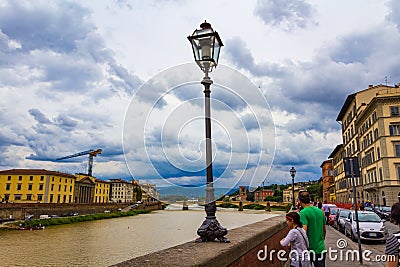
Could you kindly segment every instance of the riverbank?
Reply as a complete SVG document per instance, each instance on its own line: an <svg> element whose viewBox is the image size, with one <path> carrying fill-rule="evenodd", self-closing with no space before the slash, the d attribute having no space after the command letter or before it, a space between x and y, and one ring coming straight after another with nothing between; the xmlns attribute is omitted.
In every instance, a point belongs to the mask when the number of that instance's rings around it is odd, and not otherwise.
<svg viewBox="0 0 400 267"><path fill-rule="evenodd" d="M36 228L40 226L48 227L49 226L69 224L98 220L109 219L122 217L133 216L140 214L144 214L152 212L150 210L131 210L126 212L117 212L105 213L93 214L77 216L61 217L45 219L39 219L20 221L5 224L0 226L0 230L17 230L21 228Z"/></svg>

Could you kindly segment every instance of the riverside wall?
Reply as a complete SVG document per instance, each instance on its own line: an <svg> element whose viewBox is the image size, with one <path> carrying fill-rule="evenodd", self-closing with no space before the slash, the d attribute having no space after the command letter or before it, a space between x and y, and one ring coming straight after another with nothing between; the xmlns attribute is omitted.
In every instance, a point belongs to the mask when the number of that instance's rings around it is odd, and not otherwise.
<svg viewBox="0 0 400 267"><path fill-rule="evenodd" d="M102 213L106 210L114 211L118 211L118 209L123 209L130 206L130 203L10 203L6 204L0 204L0 219L7 219L11 218L16 220L20 220L24 219L26 215L34 215L34 219L38 219L41 214L63 216L76 212L81 215L88 214ZM148 203L139 205L136 209L141 209L158 210L162 208L161 203Z"/></svg>
<svg viewBox="0 0 400 267"><path fill-rule="evenodd" d="M259 253L260 250L277 251L282 248L278 242L288 234L288 228L283 215L279 215L253 224L230 230L226 237L232 242L228 243L213 242L197 243L193 241L189 242L163 250L135 258L112 266L113 267L148 266L214 266L218 267L225 266L233 267L262 266L280 267L284 266L285 262L279 261L275 252L272 258L268 257L264 260L259 260L258 253L262 259L265 253Z"/></svg>

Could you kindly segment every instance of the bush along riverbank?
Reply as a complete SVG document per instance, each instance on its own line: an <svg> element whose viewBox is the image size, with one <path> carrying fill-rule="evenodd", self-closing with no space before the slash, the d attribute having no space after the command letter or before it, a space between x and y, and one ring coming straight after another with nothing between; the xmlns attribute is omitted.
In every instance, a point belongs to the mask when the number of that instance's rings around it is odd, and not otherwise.
<svg viewBox="0 0 400 267"><path fill-rule="evenodd" d="M134 216L139 214L143 214L150 213L150 210L133 210L126 212L119 212L105 213L82 215L79 216L61 217L45 219L38 219L22 221L7 224L7 227L1 229L10 229L31 228L36 228L42 226L46 226L44 227L55 225L71 224L81 222L97 220L116 218L130 216Z"/></svg>

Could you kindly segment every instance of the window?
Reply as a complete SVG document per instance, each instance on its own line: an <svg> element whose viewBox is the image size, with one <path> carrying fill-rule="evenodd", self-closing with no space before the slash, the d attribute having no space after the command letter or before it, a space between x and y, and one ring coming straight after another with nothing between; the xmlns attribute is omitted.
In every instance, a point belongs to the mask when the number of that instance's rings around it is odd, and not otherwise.
<svg viewBox="0 0 400 267"><path fill-rule="evenodd" d="M6 185L6 190L10 190L11 186L10 182L9 184L8 182Z"/></svg>
<svg viewBox="0 0 400 267"><path fill-rule="evenodd" d="M15 200L21 200L22 196L21 194L15 194L14 197Z"/></svg>
<svg viewBox="0 0 400 267"><path fill-rule="evenodd" d="M54 184L51 184L51 191L55 190L54 189Z"/></svg>
<svg viewBox="0 0 400 267"><path fill-rule="evenodd" d="M58 191L61 191L61 185L58 186Z"/></svg>
<svg viewBox="0 0 400 267"><path fill-rule="evenodd" d="M21 190L22 186L22 184L17 184L17 190Z"/></svg>
<svg viewBox="0 0 400 267"><path fill-rule="evenodd" d="M52 177L52 181L54 181L54 177Z"/></svg>
<svg viewBox="0 0 400 267"><path fill-rule="evenodd" d="M380 181L383 181L383 177L382 168L379 168ZM400 180L400 172L398 172L398 177Z"/></svg>
<svg viewBox="0 0 400 267"><path fill-rule="evenodd" d="M10 181L11 180L11 176L8 176L8 179L6 180Z"/></svg>
<svg viewBox="0 0 400 267"><path fill-rule="evenodd" d="M390 124L389 126L389 130L390 136L393 136L400 135L400 124Z"/></svg>
<svg viewBox="0 0 400 267"><path fill-rule="evenodd" d="M33 176L30 176L30 181L33 181Z"/></svg>
<svg viewBox="0 0 400 267"><path fill-rule="evenodd" d="M390 108L391 116L398 116L399 114L399 107L397 106L391 106Z"/></svg>
<svg viewBox="0 0 400 267"><path fill-rule="evenodd" d="M378 129L375 129L374 132L374 141L376 141L377 140L379 136L378 133Z"/></svg>
<svg viewBox="0 0 400 267"><path fill-rule="evenodd" d="M42 201L43 199L43 195L39 194L37 198L39 200L37 201Z"/></svg>
<svg viewBox="0 0 400 267"><path fill-rule="evenodd" d="M32 200L32 195L31 194L27 194L27 198L26 199L28 200Z"/></svg>
<svg viewBox="0 0 400 267"><path fill-rule="evenodd" d="M19 179L17 180L21 181L22 180L22 176L19 176Z"/></svg>
<svg viewBox="0 0 400 267"><path fill-rule="evenodd" d="M64 188L64 192L68 191L67 190L67 185L65 185ZM64 202L65 202L65 201L64 200Z"/></svg>
<svg viewBox="0 0 400 267"><path fill-rule="evenodd" d="M70 192L72 192L72 186L70 186Z"/></svg>
<svg viewBox="0 0 400 267"><path fill-rule="evenodd" d="M33 184L28 184L28 190L31 191L33 186Z"/></svg>
<svg viewBox="0 0 400 267"><path fill-rule="evenodd" d="M52 203L53 201L53 194L50 194L50 201L48 202Z"/></svg>
<svg viewBox="0 0 400 267"><path fill-rule="evenodd" d="M40 181L43 181L44 180L44 176L41 176L40 179Z"/></svg>
<svg viewBox="0 0 400 267"><path fill-rule="evenodd" d="M379 161L380 157L380 149L381 148L377 147L377 158Z"/></svg>
<svg viewBox="0 0 400 267"><path fill-rule="evenodd" d="M44 185L43 184L39 184L39 189L40 191L43 190Z"/></svg>
<svg viewBox="0 0 400 267"><path fill-rule="evenodd" d="M396 157L400 157L400 143L396 143L395 145L394 143L394 149L395 155Z"/></svg>

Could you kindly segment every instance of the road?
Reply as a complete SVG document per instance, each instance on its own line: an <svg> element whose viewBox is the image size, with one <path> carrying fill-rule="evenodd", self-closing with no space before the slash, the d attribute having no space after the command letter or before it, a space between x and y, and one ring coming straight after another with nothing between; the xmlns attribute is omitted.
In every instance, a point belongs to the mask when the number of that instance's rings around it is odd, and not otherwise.
<svg viewBox="0 0 400 267"><path fill-rule="evenodd" d="M358 243L353 241L337 230L331 226L327 226L327 234L325 242L329 253L329 248L332 252L331 257L327 256L326 266L333 267L343 267L343 263L349 266L360 266L360 264L357 260L353 260L351 256L351 251L358 251ZM362 250L363 252L368 250L372 253L364 255L368 255L367 259L363 260L363 266L367 266L384 267L385 265L385 261L382 261L382 256L385 255L385 243L368 241L368 242L363 241L361 244ZM389 234L400 231L399 227L390 222L385 222L385 226L388 230ZM339 248L338 245L342 247L344 248Z"/></svg>

